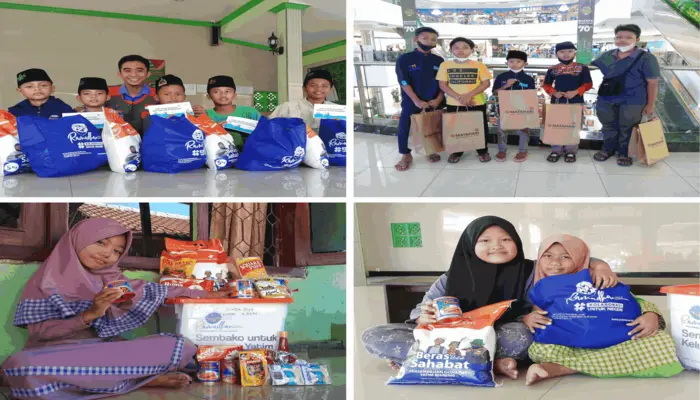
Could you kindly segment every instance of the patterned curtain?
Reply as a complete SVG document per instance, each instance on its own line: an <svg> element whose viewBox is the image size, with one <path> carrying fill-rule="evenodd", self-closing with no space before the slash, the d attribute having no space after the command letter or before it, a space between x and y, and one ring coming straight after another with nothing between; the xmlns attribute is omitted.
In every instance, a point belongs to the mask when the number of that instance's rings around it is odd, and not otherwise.
<svg viewBox="0 0 700 400"><path fill-rule="evenodd" d="M267 203L214 203L212 210L210 229L210 237L221 239L224 247L232 259L256 256L263 258L265 250L265 235L267 215Z"/></svg>

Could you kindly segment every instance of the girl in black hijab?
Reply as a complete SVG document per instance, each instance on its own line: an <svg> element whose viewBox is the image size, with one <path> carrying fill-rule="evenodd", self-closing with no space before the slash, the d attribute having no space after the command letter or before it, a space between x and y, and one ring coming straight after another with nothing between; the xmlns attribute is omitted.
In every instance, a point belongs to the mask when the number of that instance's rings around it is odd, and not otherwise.
<svg viewBox="0 0 700 400"><path fill-rule="evenodd" d="M494 372L516 380L518 376L517 363L529 364L528 349L533 340L532 332L520 320L532 310L526 294L532 286L534 275L534 262L525 258L522 242L515 227L509 221L493 216L484 216L476 219L467 226L456 247L449 270L436 280L425 295L422 302L410 314L411 321L420 324L436 323L433 299L444 296L458 297L463 313L491 304L507 300L516 300L511 307L496 323L497 343L494 367ZM413 343L413 324L390 324L370 328L362 334L363 343L370 354L389 360L390 365L397 370ZM613 287L617 282L617 278L606 262L592 258L590 266L593 280L599 288Z"/></svg>

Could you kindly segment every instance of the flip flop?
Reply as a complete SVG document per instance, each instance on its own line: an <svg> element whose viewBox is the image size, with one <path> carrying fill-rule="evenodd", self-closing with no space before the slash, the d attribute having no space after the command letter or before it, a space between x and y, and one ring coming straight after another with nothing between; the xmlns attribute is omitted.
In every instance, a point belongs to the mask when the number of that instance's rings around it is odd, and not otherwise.
<svg viewBox="0 0 700 400"><path fill-rule="evenodd" d="M517 153L513 160L516 162L523 162L527 160L528 156L528 152L521 152Z"/></svg>
<svg viewBox="0 0 700 400"><path fill-rule="evenodd" d="M553 163L559 162L558 161L561 156L561 154L554 152L553 152L547 157L547 161Z"/></svg>
<svg viewBox="0 0 700 400"><path fill-rule="evenodd" d="M577 161L577 159L576 154L572 153L566 153L564 161L567 163L573 163Z"/></svg>
<svg viewBox="0 0 700 400"><path fill-rule="evenodd" d="M632 165L633 164L633 160L629 157L625 157L621 156L622 157L618 157L617 161L617 165L620 166L628 167Z"/></svg>
<svg viewBox="0 0 700 400"><path fill-rule="evenodd" d="M593 156L594 160L601 162L603 162L610 158L613 155L603 151L599 151Z"/></svg>
<svg viewBox="0 0 700 400"><path fill-rule="evenodd" d="M402 172L405 171L409 169L412 163L413 162L402 161L404 160L400 161L395 165L395 169L398 171Z"/></svg>
<svg viewBox="0 0 700 400"><path fill-rule="evenodd" d="M479 155L479 161L483 163L491 161L491 158L489 154L488 153L484 153L486 154Z"/></svg>
<svg viewBox="0 0 700 400"><path fill-rule="evenodd" d="M441 159L440 155L438 154L432 154L426 157L430 163L435 163L440 161Z"/></svg>
<svg viewBox="0 0 700 400"><path fill-rule="evenodd" d="M459 162L460 161L463 154L464 153L454 153L450 155L448 159L448 163L450 163L454 164Z"/></svg>
<svg viewBox="0 0 700 400"><path fill-rule="evenodd" d="M505 152L501 152L499 151L496 155L496 161L499 162L505 162L507 159L507 153Z"/></svg>

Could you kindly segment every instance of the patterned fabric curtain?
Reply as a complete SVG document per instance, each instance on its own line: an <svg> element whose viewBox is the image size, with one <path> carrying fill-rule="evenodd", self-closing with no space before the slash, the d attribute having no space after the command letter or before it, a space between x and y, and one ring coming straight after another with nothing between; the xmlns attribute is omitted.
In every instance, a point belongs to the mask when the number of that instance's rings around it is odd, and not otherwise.
<svg viewBox="0 0 700 400"><path fill-rule="evenodd" d="M267 215L267 203L214 203L212 210L210 229L210 237L221 239L225 249L232 258L239 258L257 256L263 258L265 249L265 235Z"/></svg>

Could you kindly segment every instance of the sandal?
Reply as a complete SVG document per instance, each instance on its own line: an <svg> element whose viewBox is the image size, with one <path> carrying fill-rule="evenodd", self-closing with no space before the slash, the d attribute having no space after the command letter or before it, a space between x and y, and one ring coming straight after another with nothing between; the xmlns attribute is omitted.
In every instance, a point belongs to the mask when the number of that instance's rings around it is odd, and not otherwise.
<svg viewBox="0 0 700 400"><path fill-rule="evenodd" d="M597 152L593 157L596 161L603 162L610 158L613 155L606 152L601 150L602 151Z"/></svg>
<svg viewBox="0 0 700 400"><path fill-rule="evenodd" d="M528 156L528 152L518 152L514 158L514 161L517 162L523 162L527 160Z"/></svg>
<svg viewBox="0 0 700 400"><path fill-rule="evenodd" d="M491 161L491 157L490 157L489 153L483 153L485 154L480 154L479 157L480 162L484 163L487 162Z"/></svg>
<svg viewBox="0 0 700 400"><path fill-rule="evenodd" d="M395 169L400 172L405 171L409 169L412 163L412 161L407 161L401 160L395 165Z"/></svg>
<svg viewBox="0 0 700 400"><path fill-rule="evenodd" d="M577 161L576 154L572 153L567 153L565 156L565 160L563 160L567 163L573 163Z"/></svg>
<svg viewBox="0 0 700 400"><path fill-rule="evenodd" d="M556 152L552 152L547 158L546 160L552 163L554 163L558 162L558 161L561 156L562 155Z"/></svg>
<svg viewBox="0 0 700 400"><path fill-rule="evenodd" d="M621 156L617 158L617 165L620 166L630 166L633 164L633 160L629 157Z"/></svg>
<svg viewBox="0 0 700 400"><path fill-rule="evenodd" d="M450 163L454 164L459 162L460 161L463 154L462 152L457 152L459 153L454 153L450 155L448 159L448 163Z"/></svg>
<svg viewBox="0 0 700 400"><path fill-rule="evenodd" d="M501 162L502 162L506 161L507 157L507 153L503 151L499 151L496 155L496 161Z"/></svg>
<svg viewBox="0 0 700 400"><path fill-rule="evenodd" d="M441 159L440 155L438 154L432 154L426 157L430 163L435 163L440 161Z"/></svg>

